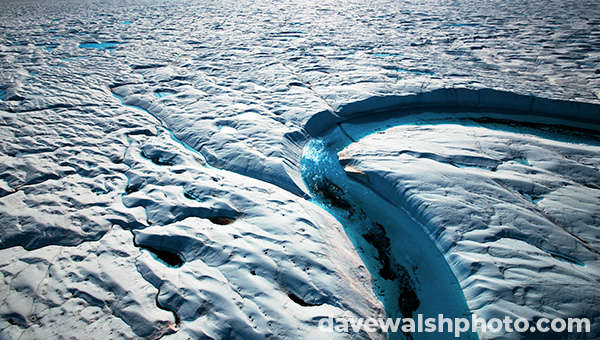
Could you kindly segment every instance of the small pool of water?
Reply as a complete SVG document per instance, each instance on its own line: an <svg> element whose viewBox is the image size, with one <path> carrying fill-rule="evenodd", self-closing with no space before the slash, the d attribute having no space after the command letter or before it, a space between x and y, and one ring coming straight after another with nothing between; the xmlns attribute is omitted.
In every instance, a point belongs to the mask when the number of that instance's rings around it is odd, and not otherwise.
<svg viewBox="0 0 600 340"><path fill-rule="evenodd" d="M380 58L395 57L401 58L403 56L399 54L385 53L376 53L372 55Z"/></svg>
<svg viewBox="0 0 600 340"><path fill-rule="evenodd" d="M118 45L122 44L121 43L115 42L103 42L101 43L83 43L79 45L78 46L78 47L83 48L92 48L102 50L107 50L111 51L115 49Z"/></svg>
<svg viewBox="0 0 600 340"><path fill-rule="evenodd" d="M421 75L435 75L435 73L427 70L410 69L406 69L394 68L389 70L400 73L409 73Z"/></svg>
<svg viewBox="0 0 600 340"><path fill-rule="evenodd" d="M177 92L170 90L159 90L161 91L156 91L153 93L154 97L158 98L162 98L170 96L175 94Z"/></svg>
<svg viewBox="0 0 600 340"><path fill-rule="evenodd" d="M42 43L40 44L36 44L37 47L42 47L47 51L51 51L57 47L58 47L58 44L46 44Z"/></svg>

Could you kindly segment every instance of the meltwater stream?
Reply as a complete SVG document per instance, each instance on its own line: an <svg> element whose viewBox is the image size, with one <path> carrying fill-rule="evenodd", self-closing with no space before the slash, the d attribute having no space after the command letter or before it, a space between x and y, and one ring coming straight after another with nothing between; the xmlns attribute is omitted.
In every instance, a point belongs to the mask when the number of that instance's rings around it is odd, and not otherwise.
<svg viewBox="0 0 600 340"><path fill-rule="evenodd" d="M461 287L444 257L418 223L411 218L407 212L393 205L364 186L350 179L345 173L337 158L337 152L352 142L338 126L332 132L319 139L310 140L304 148L301 166L303 178L316 203L322 206L343 224L348 235L368 267L373 279L376 293L384 304L389 318L411 318L416 321L420 318L437 318L440 313L446 318L455 318L470 317L471 313L466 303ZM454 338L453 334L445 333L405 333L389 333L391 339L443 339ZM461 339L478 339L476 333L463 333Z"/></svg>

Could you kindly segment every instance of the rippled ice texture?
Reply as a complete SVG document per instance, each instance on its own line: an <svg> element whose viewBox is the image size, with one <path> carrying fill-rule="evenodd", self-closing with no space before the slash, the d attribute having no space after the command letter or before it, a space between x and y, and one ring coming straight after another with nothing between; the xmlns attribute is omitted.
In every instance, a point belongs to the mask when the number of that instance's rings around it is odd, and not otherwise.
<svg viewBox="0 0 600 340"><path fill-rule="evenodd" d="M308 136L304 128L309 118L337 112L367 98L420 93L448 87L503 90L538 97L598 103L599 78L600 10L596 1L254 1L76 1L0 0L0 280L0 331L3 337L27 339L69 336L103 339L116 337L233 338L246 339L319 337L314 325L321 315L380 316L384 310L372 291L370 276L339 225L325 211L310 204L299 173L300 154ZM151 249L171 252L185 261L180 268L168 267ZM110 49L84 48L107 43L115 44Z"/></svg>

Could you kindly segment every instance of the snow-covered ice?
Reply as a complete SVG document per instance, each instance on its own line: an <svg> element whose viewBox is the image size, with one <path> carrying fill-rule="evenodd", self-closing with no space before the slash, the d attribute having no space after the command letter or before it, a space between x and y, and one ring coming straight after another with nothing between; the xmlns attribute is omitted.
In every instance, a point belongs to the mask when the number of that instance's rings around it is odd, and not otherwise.
<svg viewBox="0 0 600 340"><path fill-rule="evenodd" d="M436 124L428 124L418 117L414 117L415 124L399 125L368 136L350 145L339 153L339 159L350 177L367 185L395 205L407 210L416 220L416 227L425 230L445 256L461 285L471 311L487 319L502 318L507 314L532 320L575 317L591 319L594 338L598 333L599 265L598 232L600 144L597 139L581 140L568 131L558 131L513 125L511 131L501 131L503 124L477 124L477 117L467 126L445 120ZM352 137L353 126L348 126L346 130ZM561 137L575 140L571 142L560 141ZM500 336L506 339L516 334ZM415 227L405 224L399 228Z"/></svg>
<svg viewBox="0 0 600 340"><path fill-rule="evenodd" d="M594 0L549 1L439 0L409 1L224 1L176 0L78 1L0 0L0 338L176 338L237 339L324 338L315 325L326 316L369 317L435 311L433 291L445 290L452 315L550 317L589 317L593 322L592 340L600 333L598 250L600 83L600 8ZM350 206L366 216L356 221L318 199L306 169L319 176L339 175L348 193L328 189L343 207L344 194L357 196ZM328 162L330 169L306 168L307 150L329 137ZM387 333L327 334L327 338L387 338ZM417 295L421 304L397 305L401 293ZM414 233L394 227L396 219L420 229ZM380 251L383 239L392 245L387 260ZM386 263L399 272L381 272ZM413 256L421 250L429 254L422 259ZM437 272L444 281L431 281ZM371 225L363 234L360 223ZM344 167L337 167L337 151Z"/></svg>

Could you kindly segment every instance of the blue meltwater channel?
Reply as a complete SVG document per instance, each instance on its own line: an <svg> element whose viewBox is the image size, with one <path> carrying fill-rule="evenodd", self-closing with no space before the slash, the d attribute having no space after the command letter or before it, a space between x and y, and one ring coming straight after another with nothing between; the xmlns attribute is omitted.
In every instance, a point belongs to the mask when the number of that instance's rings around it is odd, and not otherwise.
<svg viewBox="0 0 600 340"><path fill-rule="evenodd" d="M404 210L392 204L365 186L349 178L338 161L337 153L352 142L338 126L332 132L323 137L309 141L304 147L301 168L303 179L310 191L314 202L330 212L345 228L347 234L367 266L372 276L375 292L384 305L389 318L411 318L416 321L419 314L424 318L437 318L440 313L446 318L470 318L471 314L459 283L444 257L420 225ZM455 335L445 332L403 334L399 332L389 334L390 339L453 339ZM463 333L461 339L478 339L477 333Z"/></svg>

